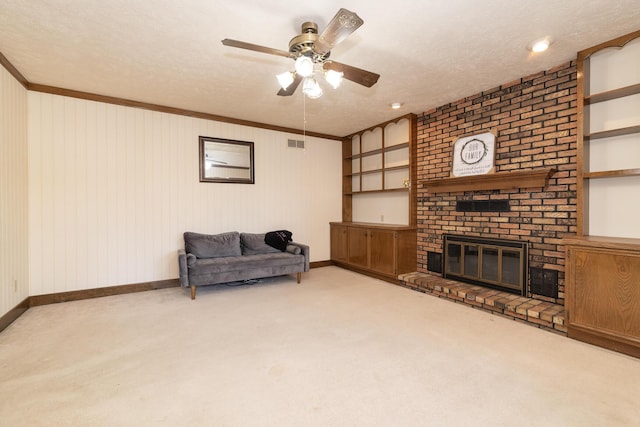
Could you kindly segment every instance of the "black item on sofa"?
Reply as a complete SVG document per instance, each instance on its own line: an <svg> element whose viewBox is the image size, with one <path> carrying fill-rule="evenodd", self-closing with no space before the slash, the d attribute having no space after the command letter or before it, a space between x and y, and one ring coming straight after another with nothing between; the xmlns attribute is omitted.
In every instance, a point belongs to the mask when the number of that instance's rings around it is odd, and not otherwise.
<svg viewBox="0 0 640 427"><path fill-rule="evenodd" d="M292 233L287 230L279 230L265 233L265 236L264 240L266 244L281 251L285 251L288 243L292 241Z"/></svg>

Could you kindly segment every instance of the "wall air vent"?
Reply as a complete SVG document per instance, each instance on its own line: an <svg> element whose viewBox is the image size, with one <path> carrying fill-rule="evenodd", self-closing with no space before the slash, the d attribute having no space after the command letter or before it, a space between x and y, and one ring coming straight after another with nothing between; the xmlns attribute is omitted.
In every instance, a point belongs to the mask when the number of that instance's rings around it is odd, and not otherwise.
<svg viewBox="0 0 640 427"><path fill-rule="evenodd" d="M298 140L288 139L288 148L297 148L304 149L304 140Z"/></svg>

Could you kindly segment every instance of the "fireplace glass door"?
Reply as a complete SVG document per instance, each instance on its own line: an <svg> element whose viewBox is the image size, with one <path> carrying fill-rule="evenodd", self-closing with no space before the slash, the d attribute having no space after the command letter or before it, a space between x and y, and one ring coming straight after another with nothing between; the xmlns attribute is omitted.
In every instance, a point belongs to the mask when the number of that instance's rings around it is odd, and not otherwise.
<svg viewBox="0 0 640 427"><path fill-rule="evenodd" d="M444 277L455 279L496 288L524 295L526 279L527 243L491 239L469 238L461 236L454 236L446 235L444 241L444 262L445 268Z"/></svg>

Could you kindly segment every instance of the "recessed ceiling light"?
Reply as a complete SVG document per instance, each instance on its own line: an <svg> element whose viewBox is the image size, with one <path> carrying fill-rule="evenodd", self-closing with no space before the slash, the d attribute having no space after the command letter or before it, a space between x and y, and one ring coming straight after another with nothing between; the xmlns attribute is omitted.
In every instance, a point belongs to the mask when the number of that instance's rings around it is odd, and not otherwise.
<svg viewBox="0 0 640 427"><path fill-rule="evenodd" d="M403 103L398 102L394 102L391 104L390 105L392 109L397 109L401 108L402 104Z"/></svg>
<svg viewBox="0 0 640 427"><path fill-rule="evenodd" d="M537 41L532 42L528 49L532 51L533 52L538 53L547 50L551 43L551 42L550 38L546 37L545 38L536 40Z"/></svg>

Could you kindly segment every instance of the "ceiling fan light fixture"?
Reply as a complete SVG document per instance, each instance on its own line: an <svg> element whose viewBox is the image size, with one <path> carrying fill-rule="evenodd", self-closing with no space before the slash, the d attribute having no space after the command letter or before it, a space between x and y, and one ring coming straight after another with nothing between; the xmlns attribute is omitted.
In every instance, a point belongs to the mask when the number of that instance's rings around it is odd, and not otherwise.
<svg viewBox="0 0 640 427"><path fill-rule="evenodd" d="M313 99L319 98L323 93L322 89L316 80L312 77L305 77L303 84L303 93L310 98Z"/></svg>
<svg viewBox="0 0 640 427"><path fill-rule="evenodd" d="M295 62L295 69L298 74L303 77L308 77L312 75L314 70L314 66L313 61L310 57L302 55L297 58Z"/></svg>
<svg viewBox="0 0 640 427"><path fill-rule="evenodd" d="M276 75L276 77L279 83L283 90L286 90L294 81L294 73L290 72L285 72L280 74Z"/></svg>
<svg viewBox="0 0 640 427"><path fill-rule="evenodd" d="M338 72L334 70L327 70L325 73L325 78L328 83L335 89L337 89L340 85L342 81L343 77L343 72Z"/></svg>

